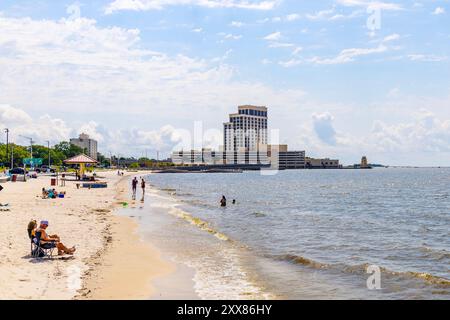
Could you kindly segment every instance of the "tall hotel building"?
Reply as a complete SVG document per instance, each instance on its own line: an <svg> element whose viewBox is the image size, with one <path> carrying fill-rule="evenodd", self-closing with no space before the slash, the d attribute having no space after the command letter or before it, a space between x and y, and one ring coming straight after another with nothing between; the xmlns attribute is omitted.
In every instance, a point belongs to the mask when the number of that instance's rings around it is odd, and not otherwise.
<svg viewBox="0 0 450 320"><path fill-rule="evenodd" d="M238 113L234 114L230 114L230 121L224 124L224 151L258 151L259 145L268 145L268 132L267 134L268 123L267 108L256 106L246 105L238 107Z"/></svg>
<svg viewBox="0 0 450 320"><path fill-rule="evenodd" d="M90 138L88 134L83 133L79 135L79 138L76 138L70 139L70 143L79 147L85 150L88 156L95 160L97 160L97 141Z"/></svg>

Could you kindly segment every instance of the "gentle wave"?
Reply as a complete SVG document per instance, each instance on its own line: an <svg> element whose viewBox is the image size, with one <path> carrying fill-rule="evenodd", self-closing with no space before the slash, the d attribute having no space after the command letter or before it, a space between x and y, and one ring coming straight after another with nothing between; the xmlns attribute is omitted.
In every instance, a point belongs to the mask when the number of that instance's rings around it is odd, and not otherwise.
<svg viewBox="0 0 450 320"><path fill-rule="evenodd" d="M357 265L350 266L352 265L330 264L326 264L315 261L301 256L288 254L271 257L277 260L287 261L288 262L306 266L316 269L326 269L330 270L332 269L343 272L348 273L366 273L366 272L371 264L368 263ZM393 271L383 267L380 267L381 272L390 275L405 278L410 278L423 280L427 283L444 287L450 287L450 280L445 278L432 275L433 274L410 271L403 272Z"/></svg>
<svg viewBox="0 0 450 320"><path fill-rule="evenodd" d="M220 240L225 241L230 241L230 240L227 236L223 234L211 227L209 223L199 218L195 217L188 213L180 209L175 206L170 211L170 213L186 221L202 230L207 232L212 235L213 235Z"/></svg>

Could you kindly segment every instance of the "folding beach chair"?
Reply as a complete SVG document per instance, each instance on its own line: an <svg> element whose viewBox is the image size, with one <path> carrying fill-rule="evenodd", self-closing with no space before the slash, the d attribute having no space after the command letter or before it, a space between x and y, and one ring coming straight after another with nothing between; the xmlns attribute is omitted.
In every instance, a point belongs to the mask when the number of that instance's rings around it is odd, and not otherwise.
<svg viewBox="0 0 450 320"><path fill-rule="evenodd" d="M31 242L31 256L34 258L47 258L51 259L53 255L53 252L56 247L55 243L54 241L46 243L47 244L41 244L40 238L41 236L41 232L37 231L34 236L29 231L29 235Z"/></svg>

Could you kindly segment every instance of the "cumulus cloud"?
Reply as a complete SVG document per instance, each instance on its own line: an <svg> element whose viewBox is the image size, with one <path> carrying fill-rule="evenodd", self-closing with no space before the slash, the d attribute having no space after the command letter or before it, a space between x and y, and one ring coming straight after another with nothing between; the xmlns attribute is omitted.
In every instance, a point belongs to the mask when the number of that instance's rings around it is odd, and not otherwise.
<svg viewBox="0 0 450 320"><path fill-rule="evenodd" d="M312 116L313 122L313 126L315 133L320 140L330 145L336 145L336 132L333 126L333 122L334 118L329 112L325 112L323 113L314 113Z"/></svg>
<svg viewBox="0 0 450 320"><path fill-rule="evenodd" d="M63 120L57 118L53 118L46 114L36 118L33 118L22 109L13 107L9 105L0 105L0 126L3 128L8 128L10 131L10 141L17 143L29 143L26 139L20 136L23 136L33 138L38 143L43 144L48 140L54 143L59 141L68 139L72 131Z"/></svg>
<svg viewBox="0 0 450 320"><path fill-rule="evenodd" d="M378 151L387 152L416 152L420 153L427 152L450 152L450 120L441 120L435 114L423 108L416 116L414 121L405 123L391 124L390 125L380 121L375 121L371 134L370 141Z"/></svg>
<svg viewBox="0 0 450 320"><path fill-rule="evenodd" d="M441 7L437 7L433 12L432 14L435 15L440 15L445 13L445 11L446 13L445 8Z"/></svg>
<svg viewBox="0 0 450 320"><path fill-rule="evenodd" d="M117 153L126 151L130 152L130 144L132 144L131 154L136 153L136 150L159 150L169 153L175 145L179 143L182 139L182 133L186 131L182 129L177 129L170 125L166 125L156 130L144 130L136 128L131 128L109 129L102 125L94 121L89 121L78 126L70 126L63 120L54 118L47 114L37 117L33 117L23 110L9 105L0 105L0 126L10 129L10 142L26 145L30 142L25 137L29 137L33 139L36 144L45 145L47 140L54 144L76 137L81 133L86 133L92 138L98 141L101 151L106 154L110 152Z"/></svg>
<svg viewBox="0 0 450 320"><path fill-rule="evenodd" d="M36 20L29 18L13 18L0 15L0 27L2 34L0 41L0 102L19 107L27 113L20 115L25 118L31 117L35 120L44 114L64 114L64 120L81 125L94 121L98 124L111 117L134 117L142 120L144 133L169 123L179 128L187 120L193 121L198 114L202 114L201 119L207 121L208 115L220 124L223 119L217 119L217 112L223 112L224 118L230 110L245 101L270 106L272 111L276 108L293 109L305 95L302 89L274 89L259 82L236 81L234 68L226 64L224 59L198 59L179 54L169 55L143 47L140 38L140 30L98 26L95 20L85 19ZM114 148L114 140L103 137L106 148ZM95 133L102 128L91 123L87 129ZM60 129L57 138L67 138L67 131ZM133 148L134 139L124 144L125 148ZM130 125L124 122L121 127L116 125L116 131L124 129ZM13 112L21 112L16 110L4 110L4 117ZM164 120L153 115L163 115ZM191 112L194 107L197 113Z"/></svg>
<svg viewBox="0 0 450 320"><path fill-rule="evenodd" d="M357 163L362 155L368 155L371 161L394 165L429 165L440 166L448 164L446 156L450 154L450 119L443 119L427 109L423 109L415 113L411 120L391 123L381 120L375 120L366 132L358 135L354 135L345 130L342 131L335 129L335 117L329 113L313 113L311 126L302 125L297 141L301 148L306 149L309 156L322 157L336 157L348 163Z"/></svg>

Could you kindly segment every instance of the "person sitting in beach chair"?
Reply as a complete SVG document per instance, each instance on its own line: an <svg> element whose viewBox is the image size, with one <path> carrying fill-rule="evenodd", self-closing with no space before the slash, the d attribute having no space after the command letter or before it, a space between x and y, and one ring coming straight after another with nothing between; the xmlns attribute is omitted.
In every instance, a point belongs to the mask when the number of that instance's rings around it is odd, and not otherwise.
<svg viewBox="0 0 450 320"><path fill-rule="evenodd" d="M45 249L40 246L40 241L36 237L37 221L35 220L31 220L28 225L27 230L28 235L31 241L31 256L35 258L42 257L51 257L53 249Z"/></svg>
<svg viewBox="0 0 450 320"><path fill-rule="evenodd" d="M76 250L76 247L68 248L61 242L59 235L48 235L46 231L49 225L48 221L44 220L40 222L40 227L35 230L34 235L34 241L38 247L45 250L49 250L57 248L58 252L58 255L68 254L73 255Z"/></svg>

